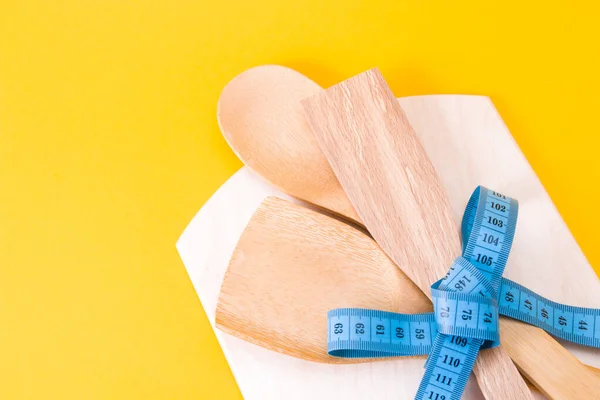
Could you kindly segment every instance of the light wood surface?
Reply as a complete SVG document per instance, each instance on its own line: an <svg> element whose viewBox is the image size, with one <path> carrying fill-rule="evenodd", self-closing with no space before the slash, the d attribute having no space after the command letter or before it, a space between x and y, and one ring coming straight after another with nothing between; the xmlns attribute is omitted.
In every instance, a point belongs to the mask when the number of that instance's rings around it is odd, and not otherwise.
<svg viewBox="0 0 600 400"><path fill-rule="evenodd" d="M342 222L303 207L273 197L265 200L258 209L242 234L231 259L220 293L216 313L216 324L219 329L269 349L311 361L331 363L355 363L367 360L336 358L327 355L327 312L332 308L353 307L384 310L403 313L420 313L433 311L431 302L387 256L372 238Z"/></svg>
<svg viewBox="0 0 600 400"><path fill-rule="evenodd" d="M545 296L564 303L597 308L600 304L600 295L598 278L593 271L537 177L523 156L489 99L475 96L463 97L464 102L455 101L459 96L438 96L435 100L424 96L419 98L400 99L400 103L412 125L419 135L448 193L455 220L458 227L467 199L461 193L468 193L478 184L502 191L519 200L520 210L515 239L504 276L516 281ZM600 355L600 350L562 343L567 349L556 345L557 341L541 330L528 325L508 320L501 324L501 341L520 371L550 398L563 399L593 398L595 393L600 393L599 375L575 362L570 355L576 354L587 364Z"/></svg>
<svg viewBox="0 0 600 400"><path fill-rule="evenodd" d="M421 143L385 80L378 70L374 69L358 75L302 101L309 124L341 184L366 227L383 249L425 294L429 295L431 285L443 276L456 257L461 253L460 236L442 185ZM522 399L531 397L530 392L508 355L502 347L480 352L474 372L486 399Z"/></svg>

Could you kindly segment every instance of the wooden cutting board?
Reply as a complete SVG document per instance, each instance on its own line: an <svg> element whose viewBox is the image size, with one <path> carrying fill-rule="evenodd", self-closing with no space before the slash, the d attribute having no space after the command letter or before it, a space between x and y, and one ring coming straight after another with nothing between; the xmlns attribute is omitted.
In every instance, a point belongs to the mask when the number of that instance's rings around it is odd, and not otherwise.
<svg viewBox="0 0 600 400"><path fill-rule="evenodd" d="M599 282L531 169L501 121L488 98L473 96L424 96L401 99L401 104L414 128L419 134L442 180L455 182L450 190L463 190L466 198L477 184L504 190L519 199L521 207L518 235L529 235L537 244L527 244L513 249L539 261L528 265L508 265L506 276L556 300L584 306L600 306ZM327 365L312 363L271 352L216 330L217 336L245 399L313 398L318 399L344 398L349 399L371 398L394 399L412 398L423 372L422 361L408 359L356 365ZM177 247L211 323L214 328L214 315L220 285L235 244L247 222L264 197L271 195L287 198L244 168L228 181L206 204L190 224L178 242ZM562 248L558 257L564 257L565 268L544 271L544 234L547 230L551 230ZM480 164L485 170L493 161L482 151L491 144L503 148L506 159L493 181L474 174ZM600 351L567 345L583 362L600 367ZM476 385L470 384L465 398L480 399ZM461 215L465 205L457 201L451 205L456 215ZM532 221L544 220L545 224L527 228Z"/></svg>

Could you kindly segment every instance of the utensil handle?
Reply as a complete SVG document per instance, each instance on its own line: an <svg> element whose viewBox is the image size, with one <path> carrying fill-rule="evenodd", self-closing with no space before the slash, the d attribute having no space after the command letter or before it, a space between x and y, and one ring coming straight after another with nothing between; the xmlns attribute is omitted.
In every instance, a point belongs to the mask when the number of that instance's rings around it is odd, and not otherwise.
<svg viewBox="0 0 600 400"><path fill-rule="evenodd" d="M501 343L503 347L525 377L537 387L548 399L582 399L591 398L600 393L600 375L598 370L583 364L551 336L539 328L508 318L500 318ZM483 350L481 356L487 353Z"/></svg>
<svg viewBox="0 0 600 400"><path fill-rule="evenodd" d="M370 70L304 100L303 105L309 123L335 173L363 222L382 248L425 294L430 295L430 285L442 277L460 251L460 241L442 185L419 140L381 74L376 70ZM488 399L533 399L529 389L505 351L499 349L487 352L477 359L475 372L481 389ZM404 199L395 193L407 193Z"/></svg>

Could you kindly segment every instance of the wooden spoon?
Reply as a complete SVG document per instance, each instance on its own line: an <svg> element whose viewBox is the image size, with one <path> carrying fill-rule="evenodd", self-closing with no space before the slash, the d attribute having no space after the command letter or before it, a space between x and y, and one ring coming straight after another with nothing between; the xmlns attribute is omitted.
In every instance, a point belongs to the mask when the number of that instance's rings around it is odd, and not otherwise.
<svg viewBox="0 0 600 400"><path fill-rule="evenodd" d="M227 84L220 95L217 108L218 121L223 134L232 149L244 163L284 192L337 213L354 221L358 221L358 217L337 179L305 120L300 104L301 100L323 90L319 85L294 70L279 66L272 65L253 68L239 75Z"/></svg>
<svg viewBox="0 0 600 400"><path fill-rule="evenodd" d="M299 101L305 94L313 94L322 89L315 83L296 71L280 66L261 66L244 72L227 85L219 100L219 123L226 139L241 159L273 184L288 194L327 208L356 221L360 221L321 150L304 117ZM517 323L502 318L502 343L521 371L540 387L547 387L546 395L551 398L570 398L574 390L584 393L585 389L599 387L593 376L582 370L583 366L565 349L551 337L539 329ZM413 122L418 122L429 136L441 129L453 132L472 131L472 124L501 136L509 134L488 99L474 96L437 96L436 100L399 99L402 105L411 107ZM463 194L452 199L455 221L459 221L464 205L465 190L471 189L473 179L466 179L453 192ZM561 218L543 192L544 215L552 214L550 221ZM522 155L512 148L503 148L514 164L523 164ZM526 168L526 186L530 188L540 186L530 168ZM436 154L436 159L441 166L458 164L454 158ZM511 341L509 333L503 332L512 322L510 329L521 335L521 340ZM486 118L465 119L460 115L470 115L474 112ZM440 112L444 107L452 109L453 118ZM431 140L427 151L440 153ZM455 176L446 172L444 167L439 173L457 181ZM489 176L482 171L482 177L474 180L489 182ZM555 366L551 373L540 366ZM564 242L572 239L566 229ZM475 172L471 169L463 173L470 176ZM581 385L572 385L573 379L580 381ZM516 264L520 268L527 268L526 264ZM440 123L428 123L432 118ZM536 194L536 205L540 202ZM457 148L456 154L463 153ZM546 265L553 260L545 260Z"/></svg>

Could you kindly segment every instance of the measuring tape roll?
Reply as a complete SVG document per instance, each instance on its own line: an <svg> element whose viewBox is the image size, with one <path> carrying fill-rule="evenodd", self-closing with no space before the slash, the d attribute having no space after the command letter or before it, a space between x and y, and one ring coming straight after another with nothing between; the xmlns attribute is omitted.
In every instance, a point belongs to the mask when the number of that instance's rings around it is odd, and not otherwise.
<svg viewBox="0 0 600 400"><path fill-rule="evenodd" d="M334 309L328 312L328 351L331 356L357 358L428 355L425 374L417 393L417 399L438 400L455 400L461 396L480 348L492 347L499 344L498 313L540 327L553 335L578 344L600 348L600 310L565 305L551 301L514 282L502 277L514 235L519 205L515 200L483 187L478 187L469 200L462 222L463 256L456 260L444 278L432 285L432 298L434 305L434 313L408 315L382 311L351 308Z"/></svg>

